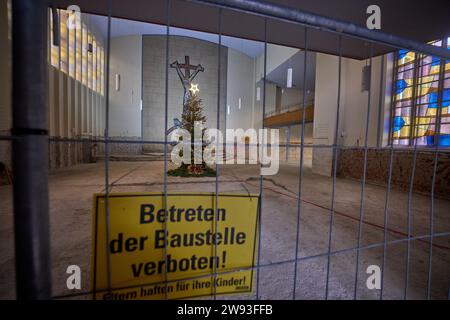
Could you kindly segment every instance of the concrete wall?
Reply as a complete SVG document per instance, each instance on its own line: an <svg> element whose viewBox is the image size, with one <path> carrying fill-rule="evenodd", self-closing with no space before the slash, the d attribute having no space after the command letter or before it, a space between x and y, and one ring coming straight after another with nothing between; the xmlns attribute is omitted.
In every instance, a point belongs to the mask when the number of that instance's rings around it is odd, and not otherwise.
<svg viewBox="0 0 450 320"><path fill-rule="evenodd" d="M270 73L277 67L299 51L299 49L283 46L268 43L267 46L266 72L266 75ZM256 66L255 71L256 81L261 80L264 76L264 53L256 58Z"/></svg>
<svg viewBox="0 0 450 320"><path fill-rule="evenodd" d="M262 128L262 120L263 114L262 116L263 109L264 99L265 97L265 110L266 114L275 111L276 105L276 85L271 83L266 82L265 88L266 93L264 98L264 88L263 81L256 82L256 88L260 88L260 100L255 98L254 121L254 128L257 130Z"/></svg>
<svg viewBox="0 0 450 320"><path fill-rule="evenodd" d="M140 141L142 138L141 132L142 126L141 106L142 92L142 36L138 35L114 37L111 40L110 68L109 117L109 135L111 139L118 140L125 140ZM142 144L132 143L109 143L109 152L111 155L138 154L142 154ZM104 153L103 145L99 144L96 149L96 153L100 154ZM120 81L119 90L116 90L116 74L120 75Z"/></svg>
<svg viewBox="0 0 450 320"><path fill-rule="evenodd" d="M266 75L273 71L277 67L299 51L299 49L293 48L272 44L267 44L266 70L264 70L264 52L255 59L255 80L256 84L254 98L255 96L254 126L256 130L262 127L262 116L264 96L264 84L263 86L264 71L266 71ZM266 81L265 106L265 110L266 114L275 111L276 107L276 84ZM256 91L259 87L260 93L260 100L256 99Z"/></svg>
<svg viewBox="0 0 450 320"><path fill-rule="evenodd" d="M165 73L166 41L165 36L149 36L143 36L143 130L144 140L164 141L165 103ZM204 114L207 118L206 127L216 127L218 86L218 44L192 38L179 36L170 36L169 64L176 60L182 64L186 55L190 57L190 63L195 65L200 64L204 67L205 71L198 74L193 82L199 84L200 94L204 109ZM172 127L174 117L181 120L183 93L183 88L175 69L169 67L168 108L168 127ZM220 127L225 128L224 108L226 108L227 68L227 48L222 46L221 57L220 103L221 115ZM144 146L144 151L163 151L164 145L153 144Z"/></svg>
<svg viewBox="0 0 450 320"><path fill-rule="evenodd" d="M368 105L368 91L362 91L361 85L362 79L362 68L370 62L343 58L341 68L340 115L337 141L338 145L351 146L363 146L365 141L366 124ZM324 54L317 54L315 98L314 131L314 144L330 145L334 143L337 106L338 74L338 57ZM386 83L384 75L388 74L386 60L376 56L372 61L369 126L367 141L369 147L379 146L383 132L383 119L386 106L385 91ZM330 175L332 171L332 157L333 153L331 148L315 148L313 152L313 172Z"/></svg>
<svg viewBox="0 0 450 320"><path fill-rule="evenodd" d="M254 119L253 120L255 104L254 98L255 82L254 65L256 60L240 52L233 49L228 49L227 78L227 105L230 109L230 114L226 116L226 128L241 128L245 130L253 127ZM239 99L241 99L241 109L239 109Z"/></svg>
<svg viewBox="0 0 450 320"><path fill-rule="evenodd" d="M338 57L319 53L316 56L315 98L314 120L313 143L319 145L330 145L334 143L336 121L336 117L338 90L338 68L339 64ZM331 148L314 148L313 153L313 158L312 162L313 172L326 175L330 175L332 171L333 153ZM341 82L341 88L340 103L342 112L344 103L345 81L346 74L345 61L342 62ZM342 122L343 117L340 117L340 125Z"/></svg>
<svg viewBox="0 0 450 320"><path fill-rule="evenodd" d="M115 37L111 39L110 72L110 103L109 107L110 117L110 129L109 133L110 137L141 137L141 92L142 54L142 37L138 35L133 36L127 36ZM116 74L120 75L120 88L116 91L115 80Z"/></svg>
<svg viewBox="0 0 450 320"><path fill-rule="evenodd" d="M342 127L340 131L343 136L343 144L346 146L360 146L364 145L367 118L368 102L368 91L361 91L362 71L363 66L368 65L368 61L361 61L350 59L346 59L346 68L345 102L343 110L344 119ZM371 92L369 121L367 146L377 147L378 135L382 134L378 127L380 114L384 112L383 107L380 108L380 98L383 104L384 90L380 90L380 85L381 67L385 68L384 63L383 66L381 57L377 57L372 60ZM381 86L384 88L384 81Z"/></svg>
<svg viewBox="0 0 450 320"><path fill-rule="evenodd" d="M256 82L254 98L255 96L254 126L257 130L262 127L262 113L264 97L263 87L263 83L262 79L264 74L264 54L262 54L255 59L255 78ZM276 45L268 44L267 47L266 71L267 75L299 51L298 49ZM303 101L303 90L295 88L285 88L281 90L280 102L280 107L284 108L298 104ZM266 81L265 108L266 113L276 112L277 85ZM290 144L299 144L301 139L301 125L290 126ZM305 124L305 144L312 144L313 140L313 123ZM292 147L289 150L289 161L298 161L300 154L300 148ZM280 145L287 143L287 127L279 128ZM312 155L312 148L304 148L305 164L310 166ZM280 150L280 160L284 161L286 158L286 148L282 147ZM306 98L306 102L314 99L314 92L310 92ZM260 87L260 100L256 100L256 91Z"/></svg>

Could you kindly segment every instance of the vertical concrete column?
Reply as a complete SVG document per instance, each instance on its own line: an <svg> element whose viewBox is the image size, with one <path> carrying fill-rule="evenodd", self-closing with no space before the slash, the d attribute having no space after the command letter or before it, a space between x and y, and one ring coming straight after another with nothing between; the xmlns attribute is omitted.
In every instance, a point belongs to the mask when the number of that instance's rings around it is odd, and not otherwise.
<svg viewBox="0 0 450 320"><path fill-rule="evenodd" d="M313 141L314 145L329 145L330 148L313 148L312 172L329 176L332 174L333 158L333 148L331 148L335 139L335 132L337 109L338 103L337 99L338 95L338 79L339 57L336 56L318 53L316 57L315 94ZM343 114L344 106L343 99L345 95L343 94L345 86L345 62L342 58L341 81L340 114ZM343 117L340 117L340 122L342 121Z"/></svg>

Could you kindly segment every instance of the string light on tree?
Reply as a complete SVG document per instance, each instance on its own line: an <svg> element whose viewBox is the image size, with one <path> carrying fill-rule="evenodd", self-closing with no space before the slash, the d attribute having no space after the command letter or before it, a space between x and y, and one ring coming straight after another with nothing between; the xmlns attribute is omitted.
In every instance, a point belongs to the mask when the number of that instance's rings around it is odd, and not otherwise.
<svg viewBox="0 0 450 320"><path fill-rule="evenodd" d="M202 102L199 96L199 89L198 84L193 84L193 80L199 72L204 72L204 68L200 64L196 66L189 63L189 56L185 56L185 63L181 64L176 61L169 65L176 70L184 89L182 120L174 119L174 126L167 131L169 133L178 128L183 129L188 133L190 137L195 136L195 131L196 123L200 124L201 130L202 144L201 149L194 145L194 140L185 143L190 145L190 159L186 163L182 162L179 168L168 170L167 174L171 176L180 176L184 177L201 176L216 176L216 171L208 167L203 158L203 152L209 141L205 132L207 129L202 127L206 122L206 118L203 114L203 109ZM183 150L179 150L178 156L183 156ZM193 74L190 73L191 70L195 70ZM184 74L181 69L185 70ZM200 162L195 160L201 159Z"/></svg>

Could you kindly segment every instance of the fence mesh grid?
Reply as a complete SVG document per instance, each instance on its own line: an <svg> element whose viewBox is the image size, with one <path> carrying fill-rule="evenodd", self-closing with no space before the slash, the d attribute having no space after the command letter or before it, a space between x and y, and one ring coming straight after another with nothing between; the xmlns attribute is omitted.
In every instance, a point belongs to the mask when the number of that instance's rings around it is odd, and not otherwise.
<svg viewBox="0 0 450 320"><path fill-rule="evenodd" d="M359 211L356 246L333 250L333 230L336 214L336 205L335 201L337 182L338 153L349 147L339 143L338 134L340 124L341 110L342 46L347 35L336 30L335 34L338 39L338 70L329 72L337 72L337 82L336 118L334 132L334 142L330 145L305 143L305 108L303 108L300 144L282 143L279 148L300 149L298 167L298 187L296 198L295 252L292 258L266 262L262 262L264 222L262 213L266 199L263 191L266 180L260 173L259 180L258 243L256 264L239 270L255 270L255 299L261 299L261 272L268 268L290 265L294 265L291 295L292 299L304 298L297 290L303 285L299 279L299 264L305 261L322 258L326 259L325 286L324 298L328 300L332 265L331 261L334 256L352 253L356 255L354 270L346 270L353 275L353 298L358 299L358 287L361 281L361 252L372 249L382 250L381 263L381 288L378 295L379 299L383 299L384 286L386 281L385 272L388 261L387 251L390 246L402 244L406 245L405 273L403 298L407 299L411 269L411 244L415 241L426 241L428 248L426 298L431 299L433 250L435 246L434 239L450 237L450 230L437 232L434 224L435 214L435 185L439 155L443 150L439 148L437 142L435 147L424 149L419 147L415 142L413 146L413 160L408 194L407 217L407 235L393 240L389 240L389 210L395 154L398 149L391 141L388 147L370 147L368 142L370 117L370 111L373 107L371 99L371 84L369 87L366 111L364 142L362 146L363 154L363 170L359 200ZM302 247L301 230L302 216L304 212L302 192L304 188L304 153L307 148L316 149L324 148L332 150L333 157L331 201L329 209L328 233L325 252L309 255L299 255ZM365 218L366 179L368 156L369 150L389 150L388 176L383 205L383 241L363 245L363 237ZM163 179L164 207L167 208L168 184L169 141L166 133L164 141L152 140L119 140L109 137L110 53L112 10L110 1L108 10L105 70L105 124L104 139L89 139L90 143L104 144L104 172L107 243L110 243L109 225L110 221L109 195L114 182L110 180L110 158L109 147L111 143L121 144L160 145L164 146L164 175ZM414 235L412 230L413 196L417 157L419 152L432 154L432 182L431 189L428 234ZM168 131L169 105L169 61L171 32L171 1L167 1L167 17L165 41L165 92L164 131ZM216 127L220 130L221 118L227 115L220 102L221 86L221 73L222 21L223 9L218 6L217 37L218 73ZM302 105L305 106L307 101L307 77L308 53L310 49L309 35L314 26L304 25L303 81L303 90ZM267 49L268 45L267 31L268 19L276 19L267 15L264 19L264 67L262 105L262 124L266 115ZM238 271L234 270L224 272L218 271L216 266L211 274L174 280L169 280L167 276L168 272L166 263L165 281L160 284L165 284L165 299L169 298L167 287L169 283L209 277L216 279L218 275ZM216 214L211 230L218 230L218 217L221 166L216 162L215 193L215 206ZM107 291L118 289L111 285L111 270L110 247L106 244L105 249L108 253L107 271L109 284ZM64 143L82 143L87 140L80 138L53 138L49 141ZM92 295L91 290L72 294L54 296L55 299L68 298ZM368 42L367 48L369 52L368 65L372 67L374 41L361 39ZM217 293L215 280L211 296L214 299L222 297ZM441 74L446 61L440 56ZM217 256L217 243L212 250L212 255ZM392 93L394 90L396 77L392 82ZM2 140L9 140L10 136L2 136ZM167 246L163 251L167 260ZM384 78L380 77L380 88ZM168 227L165 221L164 226L166 232ZM438 101L442 101L442 91ZM381 75L384 66L382 62Z"/></svg>

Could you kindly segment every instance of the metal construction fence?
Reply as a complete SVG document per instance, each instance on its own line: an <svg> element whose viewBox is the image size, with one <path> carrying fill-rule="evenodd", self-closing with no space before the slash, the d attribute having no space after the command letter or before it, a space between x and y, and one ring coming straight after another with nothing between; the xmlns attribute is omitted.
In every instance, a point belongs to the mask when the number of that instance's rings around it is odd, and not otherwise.
<svg viewBox="0 0 450 320"><path fill-rule="evenodd" d="M350 40L365 42L368 53L367 65L372 66L373 48L378 45L391 48L391 52L405 49L421 56L432 56L439 62L441 75L450 56L445 40L439 47L412 41L376 30L371 30L348 23L265 2L249 0L229 0L207 1L196 0L191 2L216 8L218 18L217 23L218 87L216 127L220 128L226 112L220 102L221 80L222 10L237 11L264 18L264 74L262 88L262 123L266 114L266 82L268 21L277 20L302 27L303 33L299 35L304 41L302 48L306 53L311 49L310 34L316 32L328 33L336 37L338 69L329 71L337 74L337 91L334 140L330 145L305 143L305 107L303 112L300 143L280 144L280 148L299 149L298 170L298 190L296 195L295 246L292 258L262 262L264 220L262 216L266 199L263 190L265 178L259 174L259 207L257 224L258 242L255 264L246 268L255 272L254 299L261 299L260 273L267 268L288 265L293 265L291 299L304 298L298 293L300 273L298 265L303 262L319 258L326 259L324 299L329 298L330 273L332 257L352 253L355 257L354 269L346 271L352 275L354 285L353 298L358 298L358 285L361 281L361 254L366 250L378 248L382 253L380 269L384 271L388 262L386 252L389 247L401 244L406 245L404 295L407 299L411 273L410 262L412 241L425 241L428 246L427 288L426 297L431 298L433 273L432 266L434 243L436 239L450 237L450 230L437 231L434 222L435 199L434 186L440 153L445 152L436 141L434 147L422 148L414 142L411 149L413 160L406 212L407 224L407 234L389 241L388 222L393 170L393 161L397 148L392 141L393 129L389 130L391 143L386 147L371 147L368 142L371 108L377 108L371 104L371 88L377 85L369 86L366 108L365 132L361 147L363 152L362 173L360 181L360 193L353 196L359 200L359 216L357 220L357 242L355 246L334 250L332 245L334 220L337 216L335 199L339 152L350 147L339 142L342 67L342 49ZM86 139L49 137L47 119L48 8L44 1L13 0L13 127L11 135L1 136L2 140L11 141L13 146L14 202L16 251L17 298L69 298L91 295L92 291L56 296L51 294L51 274L49 229L48 152L49 143L82 143ZM332 180L331 203L327 210L329 215L326 251L313 255L299 255L303 245L300 232L303 212L304 171L305 149L332 149ZM369 150L383 150L389 153L388 177L383 202L383 240L366 245L362 240L365 221L366 180ZM167 207L168 183L167 175L171 143L165 133L165 141L114 139L109 135L110 55L111 23L112 16L111 1L108 0L107 35L105 50L105 125L104 136L90 139L89 143L101 144L104 152L104 173L106 224L109 225L109 199L112 182L110 176L110 144L163 145L164 174L162 184L162 191L165 195L165 207ZM432 183L430 195L429 225L427 234L414 235L412 228L412 211L413 185L417 156L421 152L430 153L433 159L431 163ZM164 133L168 131L170 124L168 107L169 91L169 60L171 21L171 1L167 0L166 46L164 87L165 107ZM216 164L215 193L216 213L219 205L221 164ZM444 75L440 80L437 103L442 104ZM303 64L303 84L307 81L306 72L308 61L305 53ZM211 294L212 299L220 298L214 284ZM379 296L383 299L384 273L383 271ZM217 277L221 271L214 269L212 273L202 277ZM303 106L307 103L306 85L304 85ZM192 279L170 280L166 277L164 284ZM215 220L211 228L217 230L219 221ZM105 273L110 274L111 266L109 262ZM217 256L217 244L213 249L213 255ZM108 256L110 247L104 246ZM53 15L53 21L58 21L57 16ZM110 236L107 228L107 243ZM117 289L110 286L107 291Z"/></svg>

